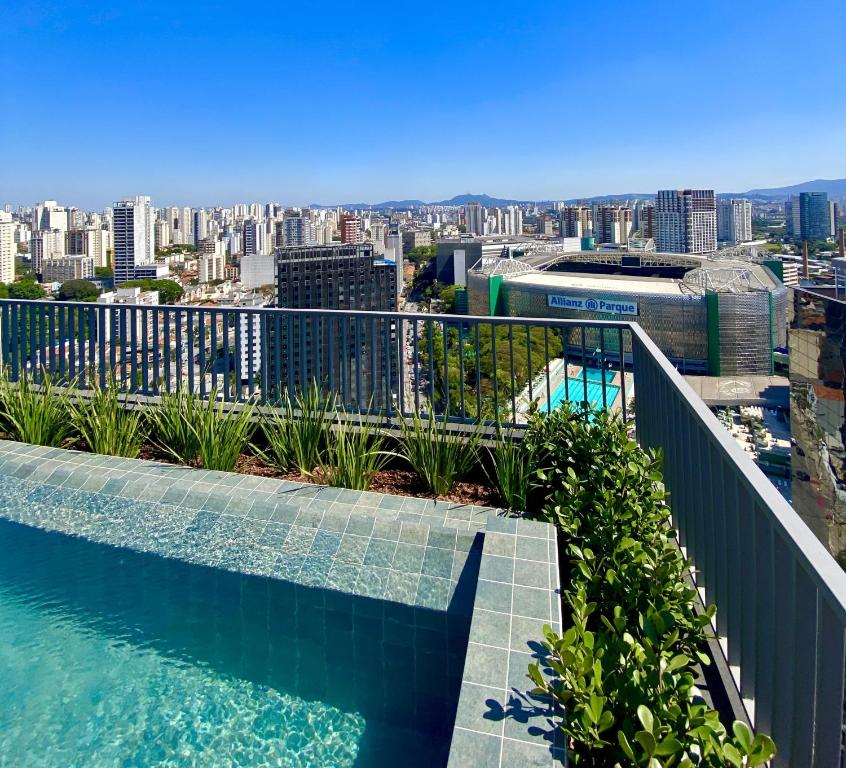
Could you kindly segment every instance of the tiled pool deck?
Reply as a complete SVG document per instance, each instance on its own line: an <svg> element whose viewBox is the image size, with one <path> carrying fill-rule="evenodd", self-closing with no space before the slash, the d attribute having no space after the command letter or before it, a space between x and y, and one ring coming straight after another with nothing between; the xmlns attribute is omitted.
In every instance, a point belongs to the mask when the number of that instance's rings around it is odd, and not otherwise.
<svg viewBox="0 0 846 768"><path fill-rule="evenodd" d="M545 703L530 699L526 670L538 650L544 623L560 627L557 557L553 527L545 524L504 517L499 509L346 490L0 441L0 516L24 524L213 567L413 606L425 616L444 611L472 617L449 766L550 766L564 759L558 744L552 744L553 722Z"/></svg>

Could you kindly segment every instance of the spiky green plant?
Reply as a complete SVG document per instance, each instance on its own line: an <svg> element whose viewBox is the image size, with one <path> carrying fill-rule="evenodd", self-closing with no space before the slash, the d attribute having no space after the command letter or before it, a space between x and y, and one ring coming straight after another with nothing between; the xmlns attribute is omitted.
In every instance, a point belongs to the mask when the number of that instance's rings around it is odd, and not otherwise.
<svg viewBox="0 0 846 768"><path fill-rule="evenodd" d="M315 469L321 465L326 447L329 429L328 412L335 409L337 397L325 395L314 380L304 391L299 391L293 399L286 393L279 407L266 412L262 419L262 428L267 444L267 450L256 449L262 458L282 473L295 469L307 476L313 475Z"/></svg>
<svg viewBox="0 0 846 768"><path fill-rule="evenodd" d="M329 435L323 461L320 466L320 478L330 486L347 488L355 490L368 490L374 476L385 467L393 453L385 450L387 435L360 415L355 420L343 410Z"/></svg>
<svg viewBox="0 0 846 768"><path fill-rule="evenodd" d="M106 386L102 387L96 380L92 381L90 394L85 396L80 395L72 400L70 408L72 422L90 450L96 453L136 459L146 437L146 422L142 410L129 408L126 392L121 391L114 376L110 376Z"/></svg>
<svg viewBox="0 0 846 768"><path fill-rule="evenodd" d="M453 433L446 418L439 419L431 412L425 420L416 412L409 421L403 420L401 424L403 435L399 448L399 452L426 484L430 491L439 496L446 495L460 478L466 475L477 459L478 445L481 435L477 427L465 433Z"/></svg>
<svg viewBox="0 0 846 768"><path fill-rule="evenodd" d="M196 409L194 422L189 425L197 440L199 456L203 467L210 470L233 471L240 455L247 447L255 430L255 424L253 420L255 406L252 400L237 407L228 406L223 402L218 400L216 391L212 391L207 402Z"/></svg>
<svg viewBox="0 0 846 768"><path fill-rule="evenodd" d="M158 447L172 456L178 461L184 464L195 464L200 451L200 447L196 432L191 426L196 420L197 413L203 406L198 397L186 388L179 388L175 393L162 393L160 402L149 409L148 414L151 441Z"/></svg>
<svg viewBox="0 0 846 768"><path fill-rule="evenodd" d="M11 382L4 371L0 378L0 427L14 440L43 446L60 447L73 435L74 427L70 419L69 404L74 388L74 383L67 383L61 387L57 386L51 375L44 371L35 385L30 374L22 373L16 382Z"/></svg>
<svg viewBox="0 0 846 768"><path fill-rule="evenodd" d="M490 483L496 488L505 508L512 512L528 510L528 497L536 470L532 443L515 440L514 431L504 431L498 428L496 433L493 447L487 447L490 467L482 465Z"/></svg>

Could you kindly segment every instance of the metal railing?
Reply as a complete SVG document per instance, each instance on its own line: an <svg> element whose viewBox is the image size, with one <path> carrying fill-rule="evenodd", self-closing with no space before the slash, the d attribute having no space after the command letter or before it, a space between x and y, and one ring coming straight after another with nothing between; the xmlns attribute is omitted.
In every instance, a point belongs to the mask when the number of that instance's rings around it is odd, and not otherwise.
<svg viewBox="0 0 846 768"><path fill-rule="evenodd" d="M437 412L457 424L496 420L520 427L533 400L544 410L565 399L618 409L630 417L630 397L636 395L636 431L640 444L663 451L665 482L670 492L674 523L704 599L718 606L715 629L754 727L773 736L779 750L774 765L827 767L841 765L846 657L846 575L761 471L741 449L647 335L635 324L554 320L312 310L88 304L4 300L0 302L0 349L5 370L13 378L46 370L88 386L94 376L104 385L111 371L126 389L150 397L185 385L200 394L238 402L250 398L269 403L315 379L337 394L346 407L395 419L417 410Z"/></svg>
<svg viewBox="0 0 846 768"><path fill-rule="evenodd" d="M37 378L43 371L78 382L83 389L96 379L103 387L113 374L119 386L134 394L153 396L185 387L203 397L212 396L229 401L276 402L286 392L297 392L316 380L350 411L380 414L387 418L431 411L457 423L483 421L512 426L524 424L532 401L548 409L564 399L619 409L629 416L625 393L633 383L620 359L630 358L631 334L627 324L353 311L131 305L7 300L0 301L0 334L3 364L13 380L26 371Z"/></svg>

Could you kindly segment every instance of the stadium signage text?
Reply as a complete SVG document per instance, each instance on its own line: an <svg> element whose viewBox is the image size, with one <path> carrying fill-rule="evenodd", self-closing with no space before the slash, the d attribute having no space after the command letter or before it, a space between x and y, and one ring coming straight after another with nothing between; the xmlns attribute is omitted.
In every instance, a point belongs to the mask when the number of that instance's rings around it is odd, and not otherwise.
<svg viewBox="0 0 846 768"><path fill-rule="evenodd" d="M634 302L624 302L617 300L607 300L602 298L586 297L578 297L555 294L548 294L548 306L584 312L593 312L617 315L638 315L638 304Z"/></svg>

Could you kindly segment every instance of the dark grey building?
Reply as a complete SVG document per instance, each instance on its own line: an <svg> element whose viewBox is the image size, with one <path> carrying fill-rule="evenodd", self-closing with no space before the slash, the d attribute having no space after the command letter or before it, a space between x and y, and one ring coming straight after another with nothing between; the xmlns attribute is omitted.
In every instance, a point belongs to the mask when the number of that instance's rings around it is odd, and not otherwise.
<svg viewBox="0 0 846 768"><path fill-rule="evenodd" d="M794 508L842 565L846 566L846 399L843 394L846 377L846 301L834 298L833 287L791 288L793 298L788 333L790 394L792 500Z"/></svg>
<svg viewBox="0 0 846 768"><path fill-rule="evenodd" d="M306 386L313 380L320 382L327 390L339 393L346 404L361 407L387 405L398 388L397 377L399 349L394 320L378 317L316 315L312 317L281 316L274 333L280 340L275 346L279 356L280 388L294 390ZM395 312L397 305L396 263L375 257L372 244L348 244L277 248L275 252L275 303L277 307L304 309L358 310L370 312Z"/></svg>

